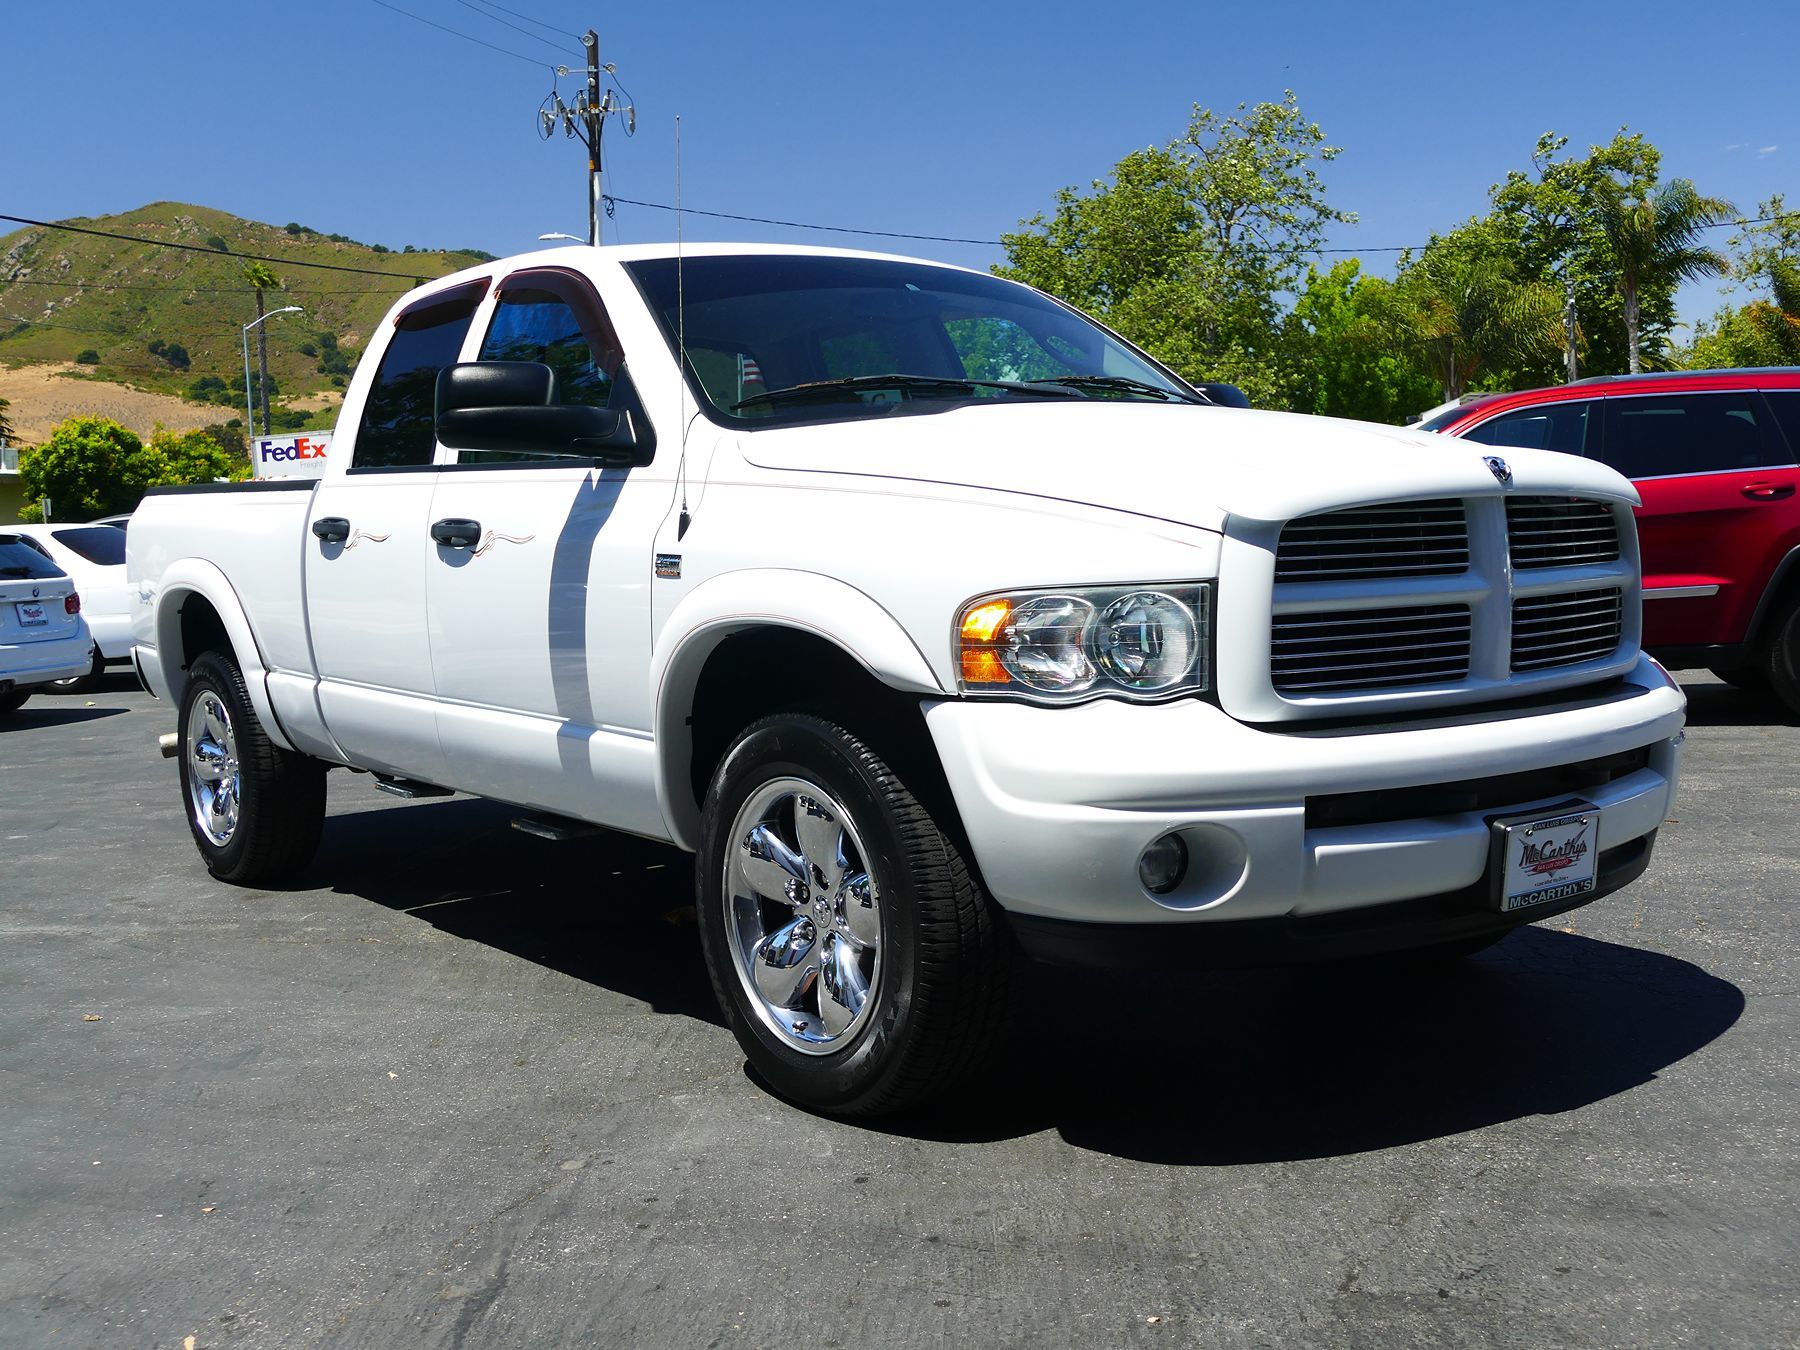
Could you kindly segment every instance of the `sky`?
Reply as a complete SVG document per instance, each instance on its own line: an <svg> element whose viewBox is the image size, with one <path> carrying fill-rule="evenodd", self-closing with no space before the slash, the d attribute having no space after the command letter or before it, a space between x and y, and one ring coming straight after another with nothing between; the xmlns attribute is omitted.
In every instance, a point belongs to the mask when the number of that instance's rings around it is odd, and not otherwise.
<svg viewBox="0 0 1800 1350"><path fill-rule="evenodd" d="M592 26L638 112L635 137L615 118L605 135L604 190L622 199L674 203L679 114L684 237L862 245L985 268L1004 257L998 245L871 237L708 219L700 209L822 225L990 241L1052 205L1056 189L1102 178L1125 153L1181 135L1195 102L1218 109L1279 98L1287 88L1344 154L1323 170L1331 203L1360 217L1331 231L1330 245L1357 250L1416 244L1484 209L1488 187L1528 161L1538 135L1555 129L1583 148L1628 125L1662 149L1664 170L1750 211L1777 191L1800 207L1800 106L1785 75L1800 41L1800 3L1747 0L1728 5L1517 0L1507 6L1431 3L1119 4L849 3L579 3L573 0L317 0L309 4L0 0L0 213L44 219L110 214L160 200L184 201L394 247L475 247L501 255L533 248L541 232L586 232L586 161L577 142L540 140L535 120L559 62L581 69L580 32ZM672 212L621 203L604 230L607 242L673 239ZM1683 289L1682 319L1704 318L1722 302L1718 282ZM1366 267L1391 271L1392 254L1369 252Z"/></svg>

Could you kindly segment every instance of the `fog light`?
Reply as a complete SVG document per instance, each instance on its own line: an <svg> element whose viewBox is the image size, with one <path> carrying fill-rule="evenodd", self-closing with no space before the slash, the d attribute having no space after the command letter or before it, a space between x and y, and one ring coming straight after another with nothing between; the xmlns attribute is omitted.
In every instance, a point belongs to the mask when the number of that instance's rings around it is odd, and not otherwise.
<svg viewBox="0 0 1800 1350"><path fill-rule="evenodd" d="M1179 885L1185 874L1188 864L1187 849L1178 835L1168 834L1153 843L1141 854L1138 870L1142 885L1153 894L1166 894Z"/></svg>

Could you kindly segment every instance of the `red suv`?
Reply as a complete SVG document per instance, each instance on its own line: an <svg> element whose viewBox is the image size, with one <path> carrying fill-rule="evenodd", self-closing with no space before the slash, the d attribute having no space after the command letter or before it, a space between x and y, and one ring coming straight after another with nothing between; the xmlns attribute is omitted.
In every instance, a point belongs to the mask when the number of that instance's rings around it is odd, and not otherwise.
<svg viewBox="0 0 1800 1350"><path fill-rule="evenodd" d="M1543 448L1596 458L1631 478L1643 500L1636 513L1643 564L1643 645L1671 668L1705 667L1740 687L1770 687L1790 709L1800 713L1800 565L1800 367L1597 377L1551 388L1479 397L1429 419L1422 427L1489 445Z"/></svg>

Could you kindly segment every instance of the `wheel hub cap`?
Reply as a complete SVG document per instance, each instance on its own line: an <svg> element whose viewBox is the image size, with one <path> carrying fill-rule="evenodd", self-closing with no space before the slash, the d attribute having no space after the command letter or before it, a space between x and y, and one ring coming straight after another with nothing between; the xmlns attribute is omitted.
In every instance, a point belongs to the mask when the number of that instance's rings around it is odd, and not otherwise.
<svg viewBox="0 0 1800 1350"><path fill-rule="evenodd" d="M877 883L868 870L865 850L855 824L843 806L815 784L786 777L763 785L747 799L734 820L724 879L728 940L741 985L759 1018L788 1045L809 1054L826 1054L843 1048L867 1020L875 1004L882 964L882 932Z"/></svg>
<svg viewBox="0 0 1800 1350"><path fill-rule="evenodd" d="M215 692L203 689L195 695L189 711L185 750L190 808L195 827L215 846L224 847L233 838L239 820L241 777L234 731L227 708Z"/></svg>

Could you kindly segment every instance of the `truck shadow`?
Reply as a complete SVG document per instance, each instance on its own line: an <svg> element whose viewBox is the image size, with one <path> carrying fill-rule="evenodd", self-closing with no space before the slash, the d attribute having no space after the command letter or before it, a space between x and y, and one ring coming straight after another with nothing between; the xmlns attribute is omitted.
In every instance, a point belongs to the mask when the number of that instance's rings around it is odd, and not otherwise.
<svg viewBox="0 0 1800 1350"><path fill-rule="evenodd" d="M1736 986L1667 955L1530 926L1479 956L1411 977L1356 966L1196 975L1180 982L1036 971L1016 1035L999 1071L949 1113L909 1123L905 1132L939 1140L977 1142L1054 1129L1073 1146L1128 1158L1172 1164L1222 1165L1338 1156L1403 1145L1529 1117L1572 1111L1644 1084L1725 1032L1743 1012L1745 997Z"/></svg>
<svg viewBox="0 0 1800 1350"><path fill-rule="evenodd" d="M1800 719L1767 691L1743 690L1721 683L1690 683L1682 686L1688 700L1687 721L1690 726L1792 726L1800 724Z"/></svg>
<svg viewBox="0 0 1800 1350"><path fill-rule="evenodd" d="M1641 1085L1726 1032L1746 1002L1739 988L1673 956L1531 926L1484 953L1424 976L1354 966L1164 975L1034 969L1026 983L1016 1030L991 1071L976 1085L916 1115L864 1126L891 1135L960 1143L988 1143L1053 1129L1076 1148L1174 1165L1229 1165L1357 1154L1584 1107ZM553 844L510 829L511 809L473 798L337 812L328 817L320 858L295 886L329 886L669 1013L722 1027L694 932L692 860L673 848L609 832Z"/></svg>
<svg viewBox="0 0 1800 1350"><path fill-rule="evenodd" d="M477 799L460 798L328 815L318 860L292 884L297 888L326 886L417 917L444 932L493 947L579 980L629 995L660 1011L723 1026L703 964L694 927L692 859L668 846L609 831L557 843L528 836L509 826L517 810Z"/></svg>

